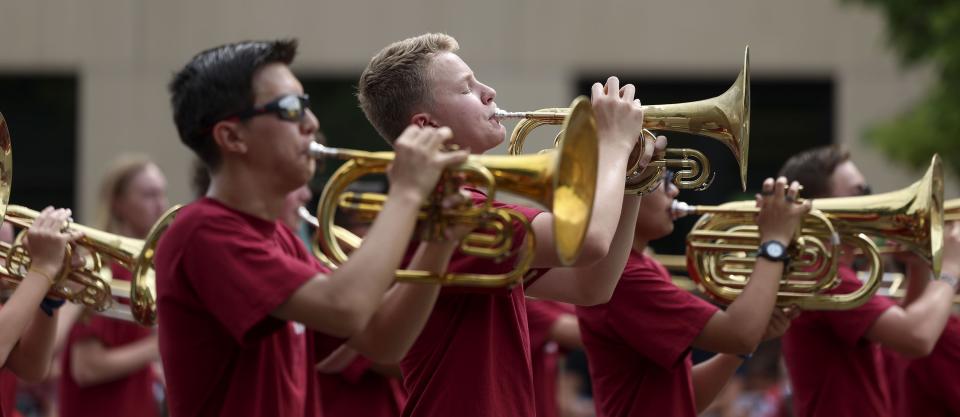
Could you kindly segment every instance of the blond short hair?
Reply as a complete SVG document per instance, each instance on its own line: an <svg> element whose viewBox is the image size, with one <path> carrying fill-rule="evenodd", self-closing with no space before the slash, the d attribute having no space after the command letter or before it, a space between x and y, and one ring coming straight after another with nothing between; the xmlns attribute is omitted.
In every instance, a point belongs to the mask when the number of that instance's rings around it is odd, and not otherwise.
<svg viewBox="0 0 960 417"><path fill-rule="evenodd" d="M459 49L457 41L451 36L440 33L428 33L390 44L375 55L365 69L360 78L357 95L361 108L370 122L385 139L391 143L406 129L416 108L429 100L428 90L425 79L426 68L432 57L441 52L453 52Z"/></svg>

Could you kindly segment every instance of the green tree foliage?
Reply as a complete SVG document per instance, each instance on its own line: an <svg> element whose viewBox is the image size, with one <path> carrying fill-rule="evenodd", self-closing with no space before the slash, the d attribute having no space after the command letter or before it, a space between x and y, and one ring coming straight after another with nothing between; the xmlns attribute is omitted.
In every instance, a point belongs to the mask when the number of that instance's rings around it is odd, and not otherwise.
<svg viewBox="0 0 960 417"><path fill-rule="evenodd" d="M922 167L929 163L930 154L939 153L951 171L960 175L960 1L954 0L842 0L849 3L865 4L880 11L886 20L889 42L904 65L909 66L925 63L933 65L939 76L925 96L907 111L891 120L872 127L867 133L866 138L894 159L905 162L915 167Z"/></svg>

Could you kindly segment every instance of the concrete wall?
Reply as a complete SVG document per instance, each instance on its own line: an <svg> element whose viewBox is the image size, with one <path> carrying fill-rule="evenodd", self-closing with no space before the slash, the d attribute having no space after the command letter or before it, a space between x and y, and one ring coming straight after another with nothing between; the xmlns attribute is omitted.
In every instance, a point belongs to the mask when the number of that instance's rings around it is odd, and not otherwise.
<svg viewBox="0 0 960 417"><path fill-rule="evenodd" d="M358 73L373 53L391 41L428 31L445 31L459 38L463 55L481 79L499 89L498 103L510 109L523 109L568 103L577 73L618 70L631 74L734 75L739 70L743 45L750 44L753 76L827 75L835 79L837 95L836 137L855 152L855 158L879 192L910 184L920 174L892 167L878 153L865 147L859 137L866 126L895 114L923 92L930 80L929 70L902 71L885 45L882 21L874 11L840 4L839 0L741 0L719 1L656 0L638 1L511 0L318 1L296 0L255 1L199 0L0 0L0 71L76 71L80 78L79 175L75 180L80 192L82 213L90 213L94 204L96 184L108 161L120 151L146 151L155 157L169 177L172 202L188 200L188 151L178 143L171 119L165 86L171 74L199 50L218 44L242 39L296 36L303 43L296 69L302 73Z"/></svg>

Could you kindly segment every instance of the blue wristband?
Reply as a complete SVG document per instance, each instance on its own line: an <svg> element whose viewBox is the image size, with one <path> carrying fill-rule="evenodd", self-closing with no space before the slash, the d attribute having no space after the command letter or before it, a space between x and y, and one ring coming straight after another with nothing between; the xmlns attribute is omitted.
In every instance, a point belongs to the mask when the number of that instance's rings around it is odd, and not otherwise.
<svg viewBox="0 0 960 417"><path fill-rule="evenodd" d="M58 299L44 298L40 305L40 309L48 316L52 317L54 311L64 305L65 301L64 299Z"/></svg>

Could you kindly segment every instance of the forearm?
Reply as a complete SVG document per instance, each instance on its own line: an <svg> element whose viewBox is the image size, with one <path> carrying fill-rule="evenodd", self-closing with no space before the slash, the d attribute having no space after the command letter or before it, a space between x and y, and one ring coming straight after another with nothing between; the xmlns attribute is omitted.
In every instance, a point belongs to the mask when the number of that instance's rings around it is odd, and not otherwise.
<svg viewBox="0 0 960 417"><path fill-rule="evenodd" d="M750 278L742 293L731 303L725 311L720 313L725 320L730 323L729 329L737 333L738 338L731 340L735 342L732 346L715 350L719 352L744 354L752 352L760 342L767 327L776 302L779 283L783 273L783 264L758 257Z"/></svg>
<svg viewBox="0 0 960 417"><path fill-rule="evenodd" d="M592 265L577 268L575 277L584 293L590 294L594 304L607 302L612 295L623 272L632 249L636 222L645 219L637 219L641 197L637 196L626 196L623 200L623 204L615 235L605 256Z"/></svg>
<svg viewBox="0 0 960 417"><path fill-rule="evenodd" d="M925 292L931 273L930 269L922 265L908 264L906 270L905 278L906 292L902 304L904 306L911 304Z"/></svg>
<svg viewBox="0 0 960 417"><path fill-rule="evenodd" d="M384 294L395 279L395 271L399 268L407 247L407 242L413 231L422 200L410 190L391 190L383 209L372 225L362 244L342 266L329 275L329 283L326 287L328 294L341 300L349 300L350 305L367 315L373 314L380 304Z"/></svg>
<svg viewBox="0 0 960 417"><path fill-rule="evenodd" d="M38 382L44 379L48 373L53 356L54 341L56 332L58 312L54 312L53 317L49 316L37 307L29 326L25 330L20 340L11 352L7 363L8 367L22 379L32 382Z"/></svg>
<svg viewBox="0 0 960 417"><path fill-rule="evenodd" d="M697 412L701 412L709 406L726 385L742 361L739 357L727 354L717 354L712 358L693 367L692 372L693 387Z"/></svg>
<svg viewBox="0 0 960 417"><path fill-rule="evenodd" d="M909 327L917 339L922 341L931 349L939 338L950 315L954 292L952 287L945 282L935 281L928 284L921 295L913 302L904 308L905 313Z"/></svg>
<svg viewBox="0 0 960 417"><path fill-rule="evenodd" d="M11 353L35 315L39 311L39 307L49 288L49 284L43 276L31 270L19 285L8 301L0 311L0 366L5 365Z"/></svg>
<svg viewBox="0 0 960 417"><path fill-rule="evenodd" d="M550 270L527 289L527 294L533 297L587 306L605 303L611 297L624 268L632 246L634 229L640 197L630 195L624 199L622 215L611 247L606 256L588 266L569 268L555 268Z"/></svg>
<svg viewBox="0 0 960 417"><path fill-rule="evenodd" d="M389 293L365 329L350 340L348 344L375 362L393 363L398 361L404 356L418 336L430 315L440 290L440 285L419 283L398 283ZM437 274L443 274L456 247L455 243L444 243L428 243L420 245L408 268L415 270L422 270Z"/></svg>
<svg viewBox="0 0 960 417"><path fill-rule="evenodd" d="M78 351L79 346L75 347L72 353L71 369L72 375L77 384L83 386L96 385L121 379L143 369L159 358L157 339L153 337L148 337L123 346L112 348L106 348L98 341L92 341Z"/></svg>
<svg viewBox="0 0 960 417"><path fill-rule="evenodd" d="M592 218L588 227L585 239L585 247L588 257L581 257L585 263L594 262L604 254L614 239L619 222L624 201L625 175L627 162L631 149L611 140L601 140L598 146L598 174L593 206ZM591 259L590 254L597 255Z"/></svg>

